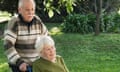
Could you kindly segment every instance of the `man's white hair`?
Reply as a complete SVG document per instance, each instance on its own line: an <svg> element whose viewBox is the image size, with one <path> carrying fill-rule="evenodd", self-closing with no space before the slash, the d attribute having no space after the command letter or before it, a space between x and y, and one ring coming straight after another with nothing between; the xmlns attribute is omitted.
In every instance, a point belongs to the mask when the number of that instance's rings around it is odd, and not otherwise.
<svg viewBox="0 0 120 72"><path fill-rule="evenodd" d="M41 37L37 37L35 44L35 47L38 53L39 52L40 53L43 49L45 45L53 45L54 47L54 43L55 44L53 39L49 36L39 36Z"/></svg>
<svg viewBox="0 0 120 72"><path fill-rule="evenodd" d="M34 0L19 0L18 5L19 9L22 5L23 6L24 3L27 2L32 2L34 5L35 7L36 5Z"/></svg>

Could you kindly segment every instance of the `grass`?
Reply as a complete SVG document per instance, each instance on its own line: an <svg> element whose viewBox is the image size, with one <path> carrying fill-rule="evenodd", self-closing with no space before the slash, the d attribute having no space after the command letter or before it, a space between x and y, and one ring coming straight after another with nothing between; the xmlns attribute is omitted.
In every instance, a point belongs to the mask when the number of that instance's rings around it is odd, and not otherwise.
<svg viewBox="0 0 120 72"><path fill-rule="evenodd" d="M93 34L82 35L78 34L68 34L60 32L59 28L58 27L59 24L55 24L49 23L51 24L47 24L47 26L49 30L51 35L55 41L56 42L57 54L61 55L64 59L67 66L70 71L71 72L119 72L120 70L120 38L120 34L103 34L103 33L98 36L93 36ZM7 65L7 60L3 52L3 41L1 38L0 43L0 47L1 45L0 52L0 72L9 72L9 69ZM55 27L55 31L54 29Z"/></svg>
<svg viewBox="0 0 120 72"><path fill-rule="evenodd" d="M6 57L4 53L3 45L3 41L4 40L0 39L0 72L10 72L10 70L8 66Z"/></svg>
<svg viewBox="0 0 120 72"><path fill-rule="evenodd" d="M56 42L57 50L58 54L62 55L64 58L70 71L71 72L119 72L120 68L120 62L119 64L120 57L119 59L120 53L119 54L120 50L120 39L119 41L120 35L118 34L101 34L101 35L96 37L91 34L87 35L71 34L64 34L62 35L54 36Z"/></svg>

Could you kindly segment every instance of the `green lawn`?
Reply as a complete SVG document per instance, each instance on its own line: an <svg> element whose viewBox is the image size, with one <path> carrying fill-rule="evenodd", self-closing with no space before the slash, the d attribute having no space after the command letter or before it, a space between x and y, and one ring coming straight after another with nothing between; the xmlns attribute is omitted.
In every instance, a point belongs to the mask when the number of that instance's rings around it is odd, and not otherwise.
<svg viewBox="0 0 120 72"><path fill-rule="evenodd" d="M78 34L68 34L60 32L60 30L58 29L56 24L47 24L48 30L49 28L50 33L54 39L56 43L57 53L57 54L61 55L64 59L66 64L71 72L119 72L120 70L120 34L103 34L103 33L98 36L93 36L93 34L82 35ZM7 60L3 52L3 41L1 38L0 43L0 72L9 72L7 64Z"/></svg>
<svg viewBox="0 0 120 72"><path fill-rule="evenodd" d="M120 35L118 34L103 34L97 37L95 37L92 35L91 34L87 35L71 34L65 34L61 35L53 36L56 42L57 50L58 53L63 56L69 69L70 69L70 72L119 72L120 70L120 56L119 58L120 54Z"/></svg>

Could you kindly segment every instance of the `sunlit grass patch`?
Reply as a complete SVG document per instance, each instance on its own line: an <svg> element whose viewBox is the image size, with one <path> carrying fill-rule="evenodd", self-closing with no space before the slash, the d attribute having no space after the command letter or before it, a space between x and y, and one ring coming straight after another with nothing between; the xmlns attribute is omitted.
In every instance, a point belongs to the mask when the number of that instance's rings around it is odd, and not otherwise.
<svg viewBox="0 0 120 72"><path fill-rule="evenodd" d="M4 63L0 63L0 72L11 72L11 71L8 66L8 63L6 62Z"/></svg>
<svg viewBox="0 0 120 72"><path fill-rule="evenodd" d="M1 63L0 65L0 69L1 69L7 66L9 64L5 63Z"/></svg>
<svg viewBox="0 0 120 72"><path fill-rule="evenodd" d="M59 27L52 27L49 32L50 32L50 35L63 34L60 29Z"/></svg>

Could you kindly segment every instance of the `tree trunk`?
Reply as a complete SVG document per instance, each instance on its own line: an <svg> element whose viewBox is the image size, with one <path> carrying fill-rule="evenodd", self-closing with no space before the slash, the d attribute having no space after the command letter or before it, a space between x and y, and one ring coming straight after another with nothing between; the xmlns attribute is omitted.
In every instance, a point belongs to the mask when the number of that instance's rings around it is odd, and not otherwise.
<svg viewBox="0 0 120 72"><path fill-rule="evenodd" d="M101 16L102 4L102 0L95 0L96 4L96 8L95 6L96 10L96 18L95 31L95 35L99 35L100 33L100 26Z"/></svg>

